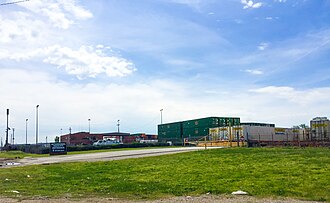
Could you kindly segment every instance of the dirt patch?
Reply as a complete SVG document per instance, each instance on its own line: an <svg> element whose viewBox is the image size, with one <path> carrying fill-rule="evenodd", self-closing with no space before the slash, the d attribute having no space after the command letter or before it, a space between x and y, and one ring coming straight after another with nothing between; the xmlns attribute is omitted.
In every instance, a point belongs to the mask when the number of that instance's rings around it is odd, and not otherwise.
<svg viewBox="0 0 330 203"><path fill-rule="evenodd" d="M222 196L208 195L203 195L201 196L197 196L175 197L165 199L151 200L128 200L112 198L96 198L74 199L65 198L57 199L49 199L45 198L37 199L25 200L21 200L6 198L1 198L0 203L14 203L18 202L27 203L59 203L57 202L66 203L78 203L76 202L87 203L93 202L102 203L110 202L117 203L165 203L163 202L170 203L178 203L182 202L197 203L210 203L208 202L217 203L243 203L241 202L250 203L320 203L316 201L305 201L293 199L285 198L280 199L266 198L258 198L250 196L240 196L226 195Z"/></svg>

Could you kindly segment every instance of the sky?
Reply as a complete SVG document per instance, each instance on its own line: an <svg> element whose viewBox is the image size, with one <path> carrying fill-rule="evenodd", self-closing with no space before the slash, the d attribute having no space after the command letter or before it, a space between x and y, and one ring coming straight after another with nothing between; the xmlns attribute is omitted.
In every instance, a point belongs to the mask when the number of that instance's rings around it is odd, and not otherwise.
<svg viewBox="0 0 330 203"><path fill-rule="evenodd" d="M163 123L213 116L226 117L240 117L242 122L254 122L273 123L281 127L290 127L301 124L308 124L311 119L318 116L330 117L330 0L141 0L99 0L95 1L77 0L26 0L11 4L12 0L0 0L0 136L4 141L6 126L6 109L10 109L9 127L15 129L15 143L25 143L26 125L29 143L35 143L37 104L38 106L39 142L53 141L55 136L69 133L69 127L73 132L88 131L90 123L91 133L113 132L117 130L117 121L120 120L120 132L157 134L157 126L161 121L161 108Z"/></svg>

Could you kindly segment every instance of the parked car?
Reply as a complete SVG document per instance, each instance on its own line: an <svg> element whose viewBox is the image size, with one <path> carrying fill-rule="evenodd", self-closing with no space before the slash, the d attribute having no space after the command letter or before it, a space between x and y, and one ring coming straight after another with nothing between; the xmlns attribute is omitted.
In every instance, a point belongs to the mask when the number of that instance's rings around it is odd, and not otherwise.
<svg viewBox="0 0 330 203"><path fill-rule="evenodd" d="M99 140L93 143L93 146L97 146L112 145L121 144L118 140L114 139L110 139L112 138L105 140Z"/></svg>

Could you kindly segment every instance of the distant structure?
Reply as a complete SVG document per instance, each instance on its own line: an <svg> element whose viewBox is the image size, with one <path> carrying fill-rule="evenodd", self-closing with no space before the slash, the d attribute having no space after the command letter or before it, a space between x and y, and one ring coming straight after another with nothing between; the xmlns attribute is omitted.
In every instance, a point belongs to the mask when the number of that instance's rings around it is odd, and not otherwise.
<svg viewBox="0 0 330 203"><path fill-rule="evenodd" d="M205 117L207 118L202 118L190 120L176 122L163 124L158 125L158 138L159 142L170 142L174 144L179 144L184 142L184 140L188 140L193 141L198 140L204 137L209 135L210 128L232 126L240 126L240 118L232 117Z"/></svg>
<svg viewBox="0 0 330 203"><path fill-rule="evenodd" d="M116 142L117 143L121 143L126 144L136 142L141 142L139 143L145 142L145 143L152 140L157 140L157 135L150 135L143 133L133 134L120 132L102 133L94 133L92 134L88 132L76 132L78 133L73 133L67 134L60 136L60 142L64 142L68 145L91 145L95 142L101 140L112 140Z"/></svg>
<svg viewBox="0 0 330 203"><path fill-rule="evenodd" d="M330 130L330 120L326 117L315 117L317 118L313 118L310 122L311 134L311 139L317 141L322 141L329 140L330 138L330 134L329 136Z"/></svg>

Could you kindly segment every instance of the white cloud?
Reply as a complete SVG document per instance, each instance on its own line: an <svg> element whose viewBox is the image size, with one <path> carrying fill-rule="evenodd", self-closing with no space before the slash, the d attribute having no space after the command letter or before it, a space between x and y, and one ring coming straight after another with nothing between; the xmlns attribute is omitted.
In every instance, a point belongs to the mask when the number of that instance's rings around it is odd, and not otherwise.
<svg viewBox="0 0 330 203"><path fill-rule="evenodd" d="M263 4L264 3L258 2L255 3L251 0L241 0L241 3L245 6L242 8L246 9L253 8L260 8Z"/></svg>
<svg viewBox="0 0 330 203"><path fill-rule="evenodd" d="M82 46L77 50L73 50L68 47L63 47L59 45L55 45L49 47L32 50L28 52L24 52L12 53L0 50L0 59L9 59L19 61L35 60L42 59L44 63L55 65L59 68L64 68L67 73L71 75L75 75L78 79L83 79L87 77L91 77L94 78L100 74L105 74L110 77L122 77L128 75L132 73L136 70L133 63L119 56L111 55L107 55L107 51L111 51L106 48L102 48L104 45L99 45L95 48L91 46Z"/></svg>
<svg viewBox="0 0 330 203"><path fill-rule="evenodd" d="M75 75L79 78L82 79L86 77L95 77L100 74L103 73L110 77L120 77L125 76L130 74L136 70L133 63L123 58L116 56L108 56L104 53L104 49L95 49L91 46L81 46L79 50L73 50L67 47L62 47L58 45L57 46L49 47L46 52L48 56L44 61L44 62L56 65L60 68L64 68L69 74Z"/></svg>
<svg viewBox="0 0 330 203"><path fill-rule="evenodd" d="M21 6L29 10L33 13L37 15L42 15L48 17L53 26L63 29L67 29L74 23L74 19L82 20L90 18L93 16L91 12L81 7L76 4L75 0L34 0L24 4L18 4Z"/></svg>
<svg viewBox="0 0 330 203"><path fill-rule="evenodd" d="M265 87L252 90L249 91L251 92L255 92L261 94L270 96L273 98L278 98L284 100L289 101L295 104L297 104L310 107L311 109L313 104L315 105L318 103L323 103L327 100L330 99L330 89L329 87L323 88L315 88L307 90L297 90L292 87L284 86L269 86ZM318 106L313 106L316 107Z"/></svg>
<svg viewBox="0 0 330 203"><path fill-rule="evenodd" d="M24 63L35 62L42 62L54 65L65 70L69 74L74 75L81 79L88 77L96 77L101 74L105 74L110 77L119 77L128 75L136 70L133 63L122 57L113 54L109 48L101 44L95 47L82 45L84 42L79 41L80 48L76 49L69 47L71 46L76 47L73 42L77 37L71 38L64 34L62 29L67 29L73 24L75 20L83 20L92 17L92 13L76 4L75 0L49 0L45 1L35 0L17 5L27 8L20 11L13 11L8 13L0 14L0 20L1 24L0 31L0 42L2 45L0 48L0 59L20 61L24 61Z"/></svg>
<svg viewBox="0 0 330 203"><path fill-rule="evenodd" d="M0 24L1 22L0 31L0 41L3 46L7 44L15 42L16 46L20 46L18 42L25 42L21 44L23 44L38 43L38 39L41 34L42 36L44 32L43 28L47 27L43 21L39 20L33 19L31 15L26 13L20 12L15 12L17 13L9 14L6 16L0 14Z"/></svg>
<svg viewBox="0 0 330 203"><path fill-rule="evenodd" d="M274 0L275 2L284 3L288 0Z"/></svg>
<svg viewBox="0 0 330 203"><path fill-rule="evenodd" d="M258 70L257 70L248 69L244 71L253 75L260 75L264 74L262 71Z"/></svg>
<svg viewBox="0 0 330 203"><path fill-rule="evenodd" d="M262 43L260 43L258 47L259 50L262 51L266 49L267 47L268 49L269 44L264 42Z"/></svg>
<svg viewBox="0 0 330 203"><path fill-rule="evenodd" d="M197 9L198 8L201 6L199 5L203 3L203 0L166 0L164 1L169 1L173 3L181 4L189 6ZM205 0L204 1L205 3Z"/></svg>

